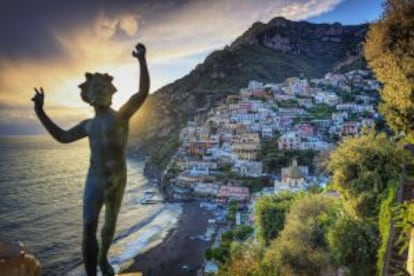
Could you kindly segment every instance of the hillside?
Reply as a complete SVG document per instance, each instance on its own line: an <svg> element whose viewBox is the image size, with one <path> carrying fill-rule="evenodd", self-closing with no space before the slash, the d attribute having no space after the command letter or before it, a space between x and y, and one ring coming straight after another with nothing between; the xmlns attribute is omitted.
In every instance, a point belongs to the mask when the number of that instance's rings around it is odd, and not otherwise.
<svg viewBox="0 0 414 276"><path fill-rule="evenodd" d="M131 122L133 149L151 155L155 154L168 155L173 152L175 138L180 128L186 124L187 120L192 118L197 114L202 114L230 93L236 93L241 87L245 87L250 79L265 82L279 82L289 77L295 76L302 77L320 77L329 72L341 71L356 68L364 68L366 64L362 56L362 45L368 25L344 26L338 23L332 24L315 24L307 22L298 22L290 21L278 16L266 24L262 23L255 23L243 34L230 45L221 50L211 53L204 62L198 65L188 74L182 78L163 87L150 96L145 104Z"/></svg>

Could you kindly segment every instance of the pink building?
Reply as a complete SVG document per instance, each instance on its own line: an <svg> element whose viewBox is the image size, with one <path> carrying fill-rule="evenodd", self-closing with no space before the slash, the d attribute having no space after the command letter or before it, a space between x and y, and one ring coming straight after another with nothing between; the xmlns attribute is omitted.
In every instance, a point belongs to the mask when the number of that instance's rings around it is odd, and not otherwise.
<svg viewBox="0 0 414 276"><path fill-rule="evenodd" d="M219 197L227 200L234 199L240 201L248 201L250 198L250 193L248 188L246 187L230 185L222 185L219 192Z"/></svg>
<svg viewBox="0 0 414 276"><path fill-rule="evenodd" d="M247 111L252 111L252 103L250 102L239 102L239 108Z"/></svg>
<svg viewBox="0 0 414 276"><path fill-rule="evenodd" d="M254 90L252 94L253 96L263 98L267 97L267 93L263 90L259 89L255 90Z"/></svg>
<svg viewBox="0 0 414 276"><path fill-rule="evenodd" d="M294 130L298 131L302 137L314 136L315 130L313 126L309 124L298 124L294 126Z"/></svg>

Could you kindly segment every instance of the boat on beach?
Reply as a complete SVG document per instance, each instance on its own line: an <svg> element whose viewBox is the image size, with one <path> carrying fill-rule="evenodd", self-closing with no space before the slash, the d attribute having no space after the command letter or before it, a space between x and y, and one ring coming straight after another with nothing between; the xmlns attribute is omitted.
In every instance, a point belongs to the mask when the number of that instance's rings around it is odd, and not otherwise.
<svg viewBox="0 0 414 276"><path fill-rule="evenodd" d="M155 204L163 202L163 200L162 198L155 189L149 189L151 190L144 191L144 195L140 202L140 203L145 205L146 204Z"/></svg>

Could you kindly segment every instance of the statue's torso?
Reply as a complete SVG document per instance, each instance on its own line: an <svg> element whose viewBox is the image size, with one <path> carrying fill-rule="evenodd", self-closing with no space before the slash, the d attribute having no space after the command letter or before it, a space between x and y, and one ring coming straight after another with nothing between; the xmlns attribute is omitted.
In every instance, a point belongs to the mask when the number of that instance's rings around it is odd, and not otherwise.
<svg viewBox="0 0 414 276"><path fill-rule="evenodd" d="M115 111L112 110L104 115L97 116L89 120L86 126L86 130L88 135L91 153L90 164L90 173L97 175L106 177L121 174L125 174L126 167L125 162L125 150L127 142L128 132L128 121L120 118Z"/></svg>

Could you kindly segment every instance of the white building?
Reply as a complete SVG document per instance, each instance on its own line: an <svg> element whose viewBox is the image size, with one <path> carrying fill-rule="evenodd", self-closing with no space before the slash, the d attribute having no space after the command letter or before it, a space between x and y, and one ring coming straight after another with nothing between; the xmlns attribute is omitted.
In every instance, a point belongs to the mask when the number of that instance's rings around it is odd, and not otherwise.
<svg viewBox="0 0 414 276"><path fill-rule="evenodd" d="M339 104L340 100L340 97L334 93L332 92L318 92L314 97L315 103L320 104L326 104L330 106L333 106Z"/></svg>
<svg viewBox="0 0 414 276"><path fill-rule="evenodd" d="M263 138L272 138L273 136L273 128L269 126L265 126L267 127L262 127L261 132L262 139Z"/></svg>
<svg viewBox="0 0 414 276"><path fill-rule="evenodd" d="M263 170L263 167L262 162L258 161L249 161L240 160L236 161L232 168L232 172L233 172L240 176L248 176L257 177L261 175Z"/></svg>
<svg viewBox="0 0 414 276"><path fill-rule="evenodd" d="M373 105L368 105L362 104L364 105L360 105L353 103L348 103L344 104L338 104L335 108L339 111L347 111L353 113L361 113L365 112L374 113L375 111Z"/></svg>
<svg viewBox="0 0 414 276"><path fill-rule="evenodd" d="M193 193L197 195L204 196L217 196L219 193L221 185L218 183L210 183L202 182L198 182L193 184Z"/></svg>
<svg viewBox="0 0 414 276"><path fill-rule="evenodd" d="M316 151L327 150L333 147L333 145L325 141L322 141L320 138L316 137L307 137L306 141L301 141L299 145L299 149L302 150L314 150Z"/></svg>
<svg viewBox="0 0 414 276"><path fill-rule="evenodd" d="M290 150L299 149L300 141L300 134L297 132L295 132L291 131L284 134L278 139L278 149L281 150Z"/></svg>
<svg viewBox="0 0 414 276"><path fill-rule="evenodd" d="M338 112L336 113L332 113L331 118L332 121L334 125L340 125L345 122L348 118L348 113L346 112Z"/></svg>
<svg viewBox="0 0 414 276"><path fill-rule="evenodd" d="M255 90L264 89L264 86L262 82L254 81L256 80L252 80L250 81L249 81L248 85L248 89L253 90Z"/></svg>

